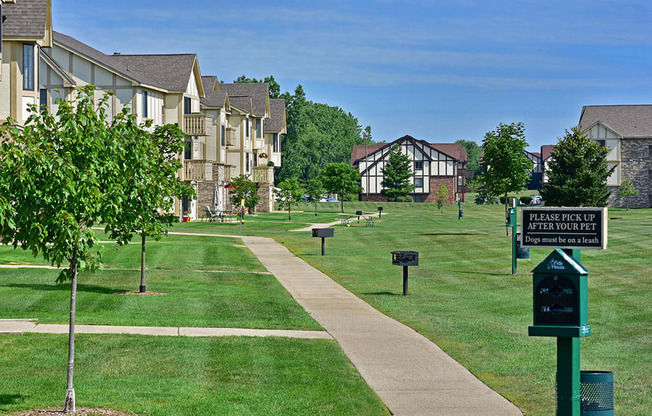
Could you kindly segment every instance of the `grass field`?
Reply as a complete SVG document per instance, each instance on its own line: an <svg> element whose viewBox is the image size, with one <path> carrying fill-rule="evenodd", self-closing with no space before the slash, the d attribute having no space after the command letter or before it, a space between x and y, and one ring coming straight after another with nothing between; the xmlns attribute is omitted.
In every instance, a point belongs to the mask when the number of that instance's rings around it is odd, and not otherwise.
<svg viewBox="0 0 652 416"><path fill-rule="evenodd" d="M375 213L378 205L385 205L382 221L371 228L354 223L349 227L335 226L335 237L327 240L327 256L321 257L319 241L307 233L285 232L294 226L275 222L284 214L269 214L267 224L253 218L245 223L242 233L271 235L295 253L330 276L379 310L410 326L431 339L490 386L515 403L528 415L544 416L554 413L554 376L556 364L556 349L554 339L527 337L527 327L532 324L532 269L550 253L549 249L531 249L531 260L519 260L518 274L511 276L511 239L505 238L503 206L479 206L464 203L465 217L457 220L457 206L445 206L443 215L430 204L385 204L359 202L344 204L348 213L361 209L367 213ZM593 335L582 340L582 369L614 371L616 387L616 415L647 415L652 407L652 333L652 308L650 304L652 289L652 210L642 210L611 210L609 216L623 218L609 221L609 245L606 251L582 250L582 264L589 269L589 320ZM392 250L415 250L420 252L420 266L410 268L410 296L401 296L401 269L390 264ZM219 224L181 224L177 229L230 232ZM313 222L314 215L304 214L293 215L293 223ZM323 223L340 207L328 205L319 209L332 211L323 215ZM312 207L305 205L298 208L308 211Z"/></svg>

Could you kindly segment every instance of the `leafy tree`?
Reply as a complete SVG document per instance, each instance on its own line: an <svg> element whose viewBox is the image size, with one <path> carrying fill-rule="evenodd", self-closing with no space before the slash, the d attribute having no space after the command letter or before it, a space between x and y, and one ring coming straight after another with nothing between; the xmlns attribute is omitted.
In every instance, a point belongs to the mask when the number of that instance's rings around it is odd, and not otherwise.
<svg viewBox="0 0 652 416"><path fill-rule="evenodd" d="M305 191L309 202L315 203L315 216L317 216L317 210L318 204L324 191L323 185L321 179L311 179L308 183Z"/></svg>
<svg viewBox="0 0 652 416"><path fill-rule="evenodd" d="M126 141L141 134L134 118L127 116L127 108L110 122L107 116L107 102L109 95L105 93L96 106L93 85L79 88L76 102L60 101L56 117L45 109L30 106L30 115L23 130L13 127L10 120L2 126L0 133L10 139L3 142L0 151L0 231L3 241L11 241L14 247L31 251L34 256L41 254L46 261L53 265L68 264L58 275L58 282L70 280L71 284L67 381L64 412L75 412L75 392L73 383L75 342L74 344L78 271L94 271L102 266L101 255L92 226L99 222L112 223L124 211L123 198L126 192L124 159L132 154L127 148Z"/></svg>
<svg viewBox="0 0 652 416"><path fill-rule="evenodd" d="M239 206L243 198L245 201L245 207L251 212L255 211L255 207L261 197L257 193L257 188L255 183L246 174L242 174L232 179L231 184L231 188L229 193L231 197L231 202L233 206Z"/></svg>
<svg viewBox="0 0 652 416"><path fill-rule="evenodd" d="M473 173L473 177L475 177L481 173L481 154L482 148L474 141L461 139L455 142L458 143L466 150L467 154L467 164L466 166L467 170L471 170ZM468 180L467 185L468 187Z"/></svg>
<svg viewBox="0 0 652 416"><path fill-rule="evenodd" d="M629 178L624 178L619 189L621 197L625 200L627 212L629 208L629 199L634 197L639 194L639 190L635 188L633 180Z"/></svg>
<svg viewBox="0 0 652 416"><path fill-rule="evenodd" d="M322 175L322 179L324 186L329 193L337 193L341 202L341 212L343 212L343 207L344 199L347 195L360 192L363 190L360 186L360 174L356 168L347 163L332 163L324 168Z"/></svg>
<svg viewBox="0 0 652 416"><path fill-rule="evenodd" d="M446 201L448 197L448 189L446 185L442 184L439 188L437 193L437 197L436 200L437 206L441 213L443 213L443 206Z"/></svg>
<svg viewBox="0 0 652 416"><path fill-rule="evenodd" d="M111 238L116 239L121 243L131 240L134 233L141 236L141 255L140 292L146 292L145 266L146 248L146 238L150 237L157 241L167 233L167 228L171 226L176 217L172 213L175 198L193 197L195 191L189 184L181 182L177 176L177 172L182 166L178 156L183 150L183 131L176 125L169 124L164 126L156 126L153 133L141 128L134 134L126 136L128 140L128 157L124 157L125 175L125 187L124 208L113 224L108 224ZM125 123L124 127L131 127Z"/></svg>
<svg viewBox="0 0 652 416"><path fill-rule="evenodd" d="M387 201L395 202L401 200L416 188L410 181L412 177L411 162L407 155L403 154L400 150L399 146L395 145L390 148L388 158L386 164L382 169L383 177L381 184L382 187L381 194L387 197Z"/></svg>
<svg viewBox="0 0 652 416"><path fill-rule="evenodd" d="M523 122L507 124L500 123L496 129L486 133L483 142L483 163L486 169L480 176L488 194L496 195L505 194L505 215L508 209L507 198L508 192L516 192L522 189L530 180L530 172L533 166L532 161L525 155L525 149L528 145L525 138ZM509 235L509 227L506 227L506 234Z"/></svg>
<svg viewBox="0 0 652 416"><path fill-rule="evenodd" d="M297 179L295 178L288 178L278 184L278 190L275 190L276 198L278 205L283 209L288 208L288 218L291 222L291 206L296 204L301 201L301 198L304 192L303 188L301 188Z"/></svg>
<svg viewBox="0 0 652 416"><path fill-rule="evenodd" d="M577 127L565 132L564 137L559 139L555 147L552 159L549 163L548 181L544 185L540 194L547 205L556 206L592 206L599 207L606 206L610 194L607 184L607 179L616 167L608 169L605 161L608 150L592 140Z"/></svg>

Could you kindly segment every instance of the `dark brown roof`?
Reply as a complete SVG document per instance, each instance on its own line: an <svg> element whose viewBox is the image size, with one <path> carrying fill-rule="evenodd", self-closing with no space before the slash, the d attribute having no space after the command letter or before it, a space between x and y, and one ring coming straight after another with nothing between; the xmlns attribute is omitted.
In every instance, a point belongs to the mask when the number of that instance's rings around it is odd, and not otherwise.
<svg viewBox="0 0 652 416"><path fill-rule="evenodd" d="M387 146L390 146L400 140L407 139L411 139L430 147L459 161L466 162L468 158L467 153L463 146L458 143L429 143L423 140L417 140L410 136L406 135L390 143L376 143L367 145L367 155L375 152ZM354 165L361 159L365 157L365 145L354 145L351 154L351 164Z"/></svg>
<svg viewBox="0 0 652 416"><path fill-rule="evenodd" d="M429 145L435 149L450 156L459 161L464 162L468 161L468 156L466 151L462 145L458 143L429 143Z"/></svg>
<svg viewBox="0 0 652 416"><path fill-rule="evenodd" d="M2 13L5 19L2 24L3 38L43 38L46 36L47 24L47 19L49 0L19 0L15 3L2 3Z"/></svg>
<svg viewBox="0 0 652 416"><path fill-rule="evenodd" d="M594 105L590 106L584 106L580 118L579 125L582 131L589 130L597 121L608 127L619 135L625 138L652 138L652 105Z"/></svg>
<svg viewBox="0 0 652 416"><path fill-rule="evenodd" d="M269 87L267 83L234 83L230 84L219 84L218 88L227 92L231 104L233 104L233 97L247 97L251 98L252 107L254 116L260 117L264 117L266 114L269 95ZM248 107L245 111L249 111ZM236 105L237 108L242 109Z"/></svg>
<svg viewBox="0 0 652 416"><path fill-rule="evenodd" d="M285 114L285 101L282 99L270 99L270 117L264 119L264 129L265 133L275 133L283 131L283 122Z"/></svg>
<svg viewBox="0 0 652 416"><path fill-rule="evenodd" d="M542 161L544 161L550 157L554 151L554 145L542 145L541 148L541 155Z"/></svg>
<svg viewBox="0 0 652 416"><path fill-rule="evenodd" d="M251 110L251 97L239 96L232 96L226 92L229 98L230 107L234 107L248 114Z"/></svg>
<svg viewBox="0 0 652 416"><path fill-rule="evenodd" d="M227 96L226 91L222 90L214 90L217 82L217 76L202 76L202 82L205 94L205 97L201 98L201 105L205 107L212 108L221 108L225 106Z"/></svg>

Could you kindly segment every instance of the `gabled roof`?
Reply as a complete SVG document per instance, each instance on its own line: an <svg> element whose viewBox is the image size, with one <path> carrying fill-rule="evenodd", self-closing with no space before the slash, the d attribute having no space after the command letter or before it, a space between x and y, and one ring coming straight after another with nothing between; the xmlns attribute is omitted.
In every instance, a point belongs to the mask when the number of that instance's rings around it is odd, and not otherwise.
<svg viewBox="0 0 652 416"><path fill-rule="evenodd" d="M232 96L226 92L229 98L230 105L235 108L243 112L248 114L252 112L252 102L251 97L245 96Z"/></svg>
<svg viewBox="0 0 652 416"><path fill-rule="evenodd" d="M56 74L62 78L64 87L76 87L76 81L55 61L51 57L45 53L43 49L39 49L39 58L43 60L47 66L51 68Z"/></svg>
<svg viewBox="0 0 652 416"><path fill-rule="evenodd" d="M427 146L437 151L458 161L465 162L469 159L466 151L462 145L458 143L429 143L423 140L414 139L412 136L406 135L390 143L377 143L367 145L367 155L374 153L385 147L393 145L400 141L411 140L422 146ZM365 157L365 145L354 145L352 150L351 159L351 164L354 165L360 160Z"/></svg>
<svg viewBox="0 0 652 416"><path fill-rule="evenodd" d="M544 161L550 157L554 152L555 145L542 145L541 148L541 155L542 161Z"/></svg>
<svg viewBox="0 0 652 416"><path fill-rule="evenodd" d="M2 7L2 12L4 20L2 24L2 35L4 39L29 40L38 40L51 39L51 0L19 0L14 3L3 2Z"/></svg>
<svg viewBox="0 0 652 416"><path fill-rule="evenodd" d="M624 138L652 138L652 105L592 105L583 107L579 123L580 128L583 132L587 130L597 123L607 126L617 134Z"/></svg>
<svg viewBox="0 0 652 416"><path fill-rule="evenodd" d="M54 43L59 46L83 57L135 83L155 89L163 90L167 92L186 92L191 74L194 73L197 80L201 79L196 54L176 54L128 55L117 54L107 55L69 36L54 31ZM203 96L203 86L198 82L199 96Z"/></svg>
<svg viewBox="0 0 652 416"><path fill-rule="evenodd" d="M285 103L284 99L270 99L270 117L264 119L264 133L279 133L285 131Z"/></svg>
<svg viewBox="0 0 652 416"><path fill-rule="evenodd" d="M245 110L235 105L233 99L237 97L249 97L251 100L251 110L253 115L257 117L265 117L269 115L269 87L267 83L234 83L230 84L218 84L218 89L227 91L231 104L242 110Z"/></svg>
<svg viewBox="0 0 652 416"><path fill-rule="evenodd" d="M227 96L226 91L222 90L216 90L218 81L216 76L202 76L202 82L205 95L200 101L202 106L206 108L222 108L226 106L227 100Z"/></svg>

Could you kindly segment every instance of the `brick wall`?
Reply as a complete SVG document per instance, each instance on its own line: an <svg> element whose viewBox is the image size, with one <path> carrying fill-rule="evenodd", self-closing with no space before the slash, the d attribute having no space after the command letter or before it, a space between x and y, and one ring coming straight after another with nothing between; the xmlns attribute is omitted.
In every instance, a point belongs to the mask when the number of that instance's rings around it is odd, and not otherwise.
<svg viewBox="0 0 652 416"><path fill-rule="evenodd" d="M455 177L440 177L430 176L430 193L424 198L424 202L433 203L437 203L437 194L441 185L445 185L448 189L448 196L445 203L450 204L454 203L455 201L454 187L455 183Z"/></svg>
<svg viewBox="0 0 652 416"><path fill-rule="evenodd" d="M652 168L652 160L650 153L650 147L652 144L652 139L621 139L621 162L620 166L621 180L627 178L632 179L634 186L640 193L636 196L628 199L629 207L636 208L650 207L650 196L652 192L652 180L649 176ZM625 200L620 196L619 187L610 187L611 193L608 203L609 207L625 207Z"/></svg>

